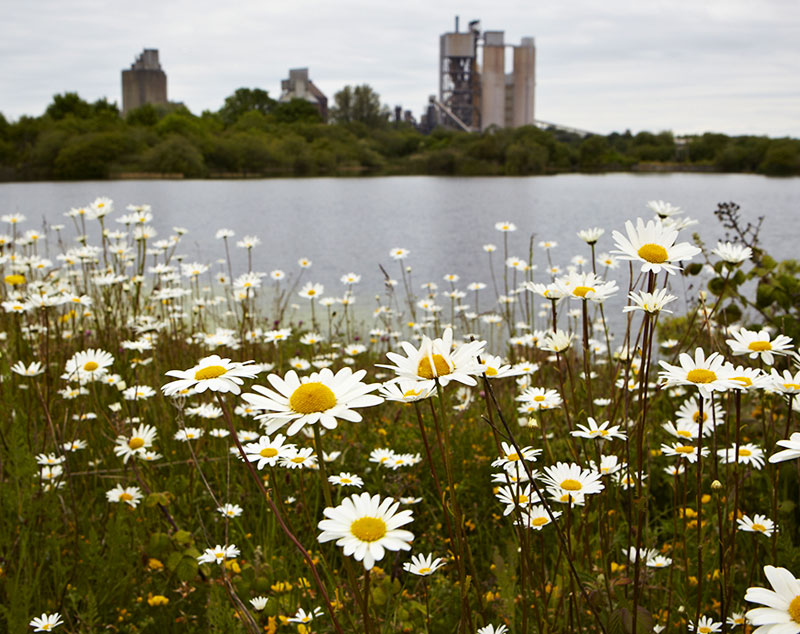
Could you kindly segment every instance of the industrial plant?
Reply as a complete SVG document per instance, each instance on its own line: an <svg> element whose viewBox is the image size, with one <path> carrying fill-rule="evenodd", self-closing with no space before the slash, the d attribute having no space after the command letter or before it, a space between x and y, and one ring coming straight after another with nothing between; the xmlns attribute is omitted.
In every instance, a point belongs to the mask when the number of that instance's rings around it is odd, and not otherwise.
<svg viewBox="0 0 800 634"><path fill-rule="evenodd" d="M167 79L166 74L161 67L159 60L159 53L157 49L144 49L129 69L122 71L122 112L123 116L132 110L146 104L167 104Z"/></svg>
<svg viewBox="0 0 800 634"><path fill-rule="evenodd" d="M426 119L427 128L439 124L462 128L468 131L483 131L491 126L512 127L534 124L535 70L535 48L533 37L523 37L519 45L505 44L503 31L481 31L480 21L471 21L466 31L459 31L459 18L455 17L455 31L440 35L439 74L439 95L431 97ZM513 63L513 70L506 74L506 51L508 47Z"/></svg>
<svg viewBox="0 0 800 634"><path fill-rule="evenodd" d="M326 96L322 92L309 78L309 68L290 69L289 78L281 81L281 93L279 101L283 103L291 101L293 99L302 99L314 105L323 121L327 122L328 118L328 101Z"/></svg>

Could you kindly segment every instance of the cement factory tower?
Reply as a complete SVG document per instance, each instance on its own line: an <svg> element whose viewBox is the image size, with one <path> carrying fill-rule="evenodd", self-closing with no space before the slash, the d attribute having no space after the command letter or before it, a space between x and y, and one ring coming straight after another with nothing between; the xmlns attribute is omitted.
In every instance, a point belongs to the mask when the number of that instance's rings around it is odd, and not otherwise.
<svg viewBox="0 0 800 634"><path fill-rule="evenodd" d="M148 103L153 104L167 104L167 80L166 73L162 70L159 60L159 54L157 49L144 49L130 69L122 71L122 112L123 116L132 110Z"/></svg>
<svg viewBox="0 0 800 634"><path fill-rule="evenodd" d="M441 123L470 130L484 130L491 126L512 127L534 124L535 64L535 50L533 37L524 37L518 47L505 44L503 31L486 31L481 33L479 21L470 22L467 32L459 32L459 22L456 16L455 31L440 36L440 55L439 100L433 102L439 110ZM505 74L506 48L513 49L513 69L511 73Z"/></svg>

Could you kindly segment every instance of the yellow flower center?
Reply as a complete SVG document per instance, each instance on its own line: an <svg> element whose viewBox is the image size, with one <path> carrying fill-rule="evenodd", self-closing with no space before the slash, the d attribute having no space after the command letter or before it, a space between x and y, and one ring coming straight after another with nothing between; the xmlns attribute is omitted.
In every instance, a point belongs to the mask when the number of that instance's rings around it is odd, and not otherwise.
<svg viewBox="0 0 800 634"><path fill-rule="evenodd" d="M216 365L212 365L199 369L195 374L195 380L207 380L217 378L225 374L227 369L222 366Z"/></svg>
<svg viewBox="0 0 800 634"><path fill-rule="evenodd" d="M739 450L739 454L740 458L742 456L747 457L752 455L752 451L740 447Z"/></svg>
<svg viewBox="0 0 800 634"><path fill-rule="evenodd" d="M752 380L749 378L745 376L742 376L738 377L731 377L731 379L740 383L745 387L749 387L753 385Z"/></svg>
<svg viewBox="0 0 800 634"><path fill-rule="evenodd" d="M582 489L582 485L580 481L572 479L566 479L562 481L561 486L562 489L570 491L578 491Z"/></svg>
<svg viewBox="0 0 800 634"><path fill-rule="evenodd" d="M133 450L139 449L145 445L145 440L139 437L134 437L129 440L129 447Z"/></svg>
<svg viewBox="0 0 800 634"><path fill-rule="evenodd" d="M573 291L573 295L584 298L586 297L587 293L592 292L596 292L594 288L592 287L580 286L576 286Z"/></svg>
<svg viewBox="0 0 800 634"><path fill-rule="evenodd" d="M532 526L542 526L548 523L548 521L549 521L547 517L537 517L532 519L530 523L531 523Z"/></svg>
<svg viewBox="0 0 800 634"><path fill-rule="evenodd" d="M800 594L791 601L788 610L788 612L794 622L800 623Z"/></svg>
<svg viewBox="0 0 800 634"><path fill-rule="evenodd" d="M336 405L337 401L334 393L329 387L319 382L309 382L301 385L294 391L289 400L289 405L294 412L305 414L327 411Z"/></svg>
<svg viewBox="0 0 800 634"><path fill-rule="evenodd" d="M365 542L374 542L380 540L386 535L387 529L386 523L381 518L367 517L363 517L356 520L351 524L350 529L351 534L359 540Z"/></svg>
<svg viewBox="0 0 800 634"><path fill-rule="evenodd" d="M663 246L651 243L647 243L640 247L637 253L640 257L648 262L660 264L668 260L668 254L666 250Z"/></svg>
<svg viewBox="0 0 800 634"><path fill-rule="evenodd" d="M296 464L300 464L304 462L306 457L302 456L297 456L293 458L290 461Z"/></svg>
<svg viewBox="0 0 800 634"><path fill-rule="evenodd" d="M84 368L83 366L84 371L91 372L97 369L100 366L94 361L89 361L85 363Z"/></svg>
<svg viewBox="0 0 800 634"><path fill-rule="evenodd" d="M11 274L6 276L5 276L4 280L7 284L12 286L24 284L26 280L24 276L19 274Z"/></svg>
<svg viewBox="0 0 800 634"><path fill-rule="evenodd" d="M758 352L763 351L771 350L772 348L770 341L752 341L748 346L749 350Z"/></svg>
<svg viewBox="0 0 800 634"><path fill-rule="evenodd" d="M690 432L686 430L677 430L676 432L678 436L684 437L687 438L691 438L691 432Z"/></svg>
<svg viewBox="0 0 800 634"><path fill-rule="evenodd" d="M217 559L221 559L224 557L224 553L218 552L214 554Z"/></svg>
<svg viewBox="0 0 800 634"><path fill-rule="evenodd" d="M784 388L788 390L800 390L800 384L794 383L784 383Z"/></svg>
<svg viewBox="0 0 800 634"><path fill-rule="evenodd" d="M757 523L753 523L751 528L755 531L761 532L765 532L766 530L766 526Z"/></svg>
<svg viewBox="0 0 800 634"><path fill-rule="evenodd" d="M279 453L277 450L271 447L267 447L260 450L259 455L265 458L270 458L275 456Z"/></svg>
<svg viewBox="0 0 800 634"><path fill-rule="evenodd" d="M431 572L431 568L427 567L423 567L418 570L418 574L423 575L429 574Z"/></svg>
<svg viewBox="0 0 800 634"><path fill-rule="evenodd" d="M524 504L528 502L529 502L529 498L526 494L521 494L517 499L517 503L520 504Z"/></svg>
<svg viewBox="0 0 800 634"><path fill-rule="evenodd" d="M696 411L692 416L693 421L696 423L699 421L700 415L699 411ZM703 416L703 422L704 422L708 419L708 415L704 411Z"/></svg>
<svg viewBox="0 0 800 634"><path fill-rule="evenodd" d="M349 478L342 478L341 477L340 482L344 484L348 484L352 483L352 480Z"/></svg>
<svg viewBox="0 0 800 634"><path fill-rule="evenodd" d="M679 453L683 453L687 454L694 453L695 449L695 447L687 445L680 445L675 447L675 451Z"/></svg>
<svg viewBox="0 0 800 634"><path fill-rule="evenodd" d="M713 372L709 370L701 368L697 368L688 372L687 376L687 380L693 383L700 384L706 384L711 383L717 379L717 375Z"/></svg>
<svg viewBox="0 0 800 634"><path fill-rule="evenodd" d="M711 632L711 628L706 626L702 626L698 628L698 632L702 634L707 634Z"/></svg>
<svg viewBox="0 0 800 634"><path fill-rule="evenodd" d="M492 367L488 367L485 371L486 376L496 376L498 373L496 369Z"/></svg>
<svg viewBox="0 0 800 634"><path fill-rule="evenodd" d="M537 395L533 397L533 400L537 402L541 402L545 400L545 396L541 395Z"/></svg>
<svg viewBox="0 0 800 634"><path fill-rule="evenodd" d="M434 354L433 357L433 364L431 364L431 359L427 356L421 359L418 365L417 372L417 376L427 379L431 379L435 377L447 375L451 373L452 371L449 365L442 355Z"/></svg>
<svg viewBox="0 0 800 634"><path fill-rule="evenodd" d="M403 398L413 398L418 396L421 394L422 390L418 390L410 389L403 393Z"/></svg>
<svg viewBox="0 0 800 634"><path fill-rule="evenodd" d="M50 631L52 626L50 623L47 623L41 626L42 630L49 631Z"/></svg>
<svg viewBox="0 0 800 634"><path fill-rule="evenodd" d="M125 501L125 502L129 501L133 499L132 495L126 492L123 492L120 496L120 501Z"/></svg>

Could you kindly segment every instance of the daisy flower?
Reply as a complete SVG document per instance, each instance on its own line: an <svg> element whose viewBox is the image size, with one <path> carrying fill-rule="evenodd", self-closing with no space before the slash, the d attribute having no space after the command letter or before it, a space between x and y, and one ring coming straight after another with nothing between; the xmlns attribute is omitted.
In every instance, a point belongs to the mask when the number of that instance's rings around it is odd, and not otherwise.
<svg viewBox="0 0 800 634"><path fill-rule="evenodd" d="M739 265L752 257L752 249L743 245L735 244L728 242L724 243L718 240L717 247L710 252L720 257L726 263Z"/></svg>
<svg viewBox="0 0 800 634"><path fill-rule="evenodd" d="M708 634L722 631L723 622L716 622L709 617L701 616L698 621L697 625L690 621L688 626L690 631L695 631L699 634Z"/></svg>
<svg viewBox="0 0 800 634"><path fill-rule="evenodd" d="M250 599L249 601L253 608L257 611L263 611L267 605L269 598L262 596L258 596Z"/></svg>
<svg viewBox="0 0 800 634"><path fill-rule="evenodd" d="M783 440L779 440L776 444L780 447L784 447L785 449L774 454L769 459L769 463L776 463L800 457L800 432L793 432L789 439Z"/></svg>
<svg viewBox="0 0 800 634"><path fill-rule="evenodd" d="M423 382L406 379L399 379L394 381L382 384L379 389L380 394L385 400L407 403L426 399L435 393L435 384L431 385L427 382Z"/></svg>
<svg viewBox="0 0 800 634"><path fill-rule="evenodd" d="M312 300L322 295L324 291L324 287L322 284L309 282L308 281L298 293L300 297Z"/></svg>
<svg viewBox="0 0 800 634"><path fill-rule="evenodd" d="M770 382L767 387L774 391L786 395L795 395L800 393L800 372L793 374L788 370L784 370L782 374L772 368L770 375Z"/></svg>
<svg viewBox="0 0 800 634"><path fill-rule="evenodd" d="M51 631L56 627L64 623L59 613L57 612L49 615L44 613L39 617L35 617L30 621L29 626L35 628L33 632L47 632Z"/></svg>
<svg viewBox="0 0 800 634"><path fill-rule="evenodd" d="M396 455L394 451L388 448L379 448L371 451L369 457L369 461L376 463L381 466L382 466L393 461Z"/></svg>
<svg viewBox="0 0 800 634"><path fill-rule="evenodd" d="M591 469L603 476L614 474L623 468L627 467L627 463L620 462L618 456L614 455L601 455L599 468L594 461L590 461L589 465Z"/></svg>
<svg viewBox="0 0 800 634"><path fill-rule="evenodd" d="M152 446L154 440L157 434L157 429L153 426L141 424L131 432L130 438L123 436L118 436L115 442L114 452L117 456L122 457L124 463L127 463L129 459L135 455L143 453Z"/></svg>
<svg viewBox="0 0 800 634"><path fill-rule="evenodd" d="M523 509L533 503L541 501L538 495L534 492L532 492L530 484L526 484L524 487L516 486L512 488L507 486L499 488L496 494L497 499L506 506L503 515L506 516L510 514L518 507Z"/></svg>
<svg viewBox="0 0 800 634"><path fill-rule="evenodd" d="M475 386L477 382L474 376L482 373L478 358L486 344L486 341L474 341L453 347L453 331L449 327L444 330L442 338L432 339L423 335L421 344L418 349L409 342L399 342L407 356L388 351L386 355L395 365L377 365L395 371L399 379L408 379L421 382L427 387L434 387L437 381L444 387L451 381L457 381L466 385Z"/></svg>
<svg viewBox="0 0 800 634"><path fill-rule="evenodd" d="M578 430L570 432L572 436L590 439L594 438L602 440L608 440L616 438L621 439L626 439L625 433L619 431L620 427L619 425L609 427L611 421L606 421L598 425L594 418L588 416L587 420L588 426L577 424Z"/></svg>
<svg viewBox="0 0 800 634"><path fill-rule="evenodd" d="M123 398L126 400L144 400L155 395L155 390L149 386L143 385L134 385L122 391Z"/></svg>
<svg viewBox="0 0 800 634"><path fill-rule="evenodd" d="M490 624L481 628L477 629L477 634L505 634L509 631L506 625L502 625L496 626Z"/></svg>
<svg viewBox="0 0 800 634"><path fill-rule="evenodd" d="M240 553L239 549L234 545L230 545L222 546L218 544L213 548L207 548L197 559L200 564L211 563L222 564L225 559L231 559L237 557Z"/></svg>
<svg viewBox="0 0 800 634"><path fill-rule="evenodd" d="M516 452L514 446L503 441L501 444L502 449L502 453L499 458L492 462L491 466L496 467L502 467L505 469L512 469L519 464L518 461L523 460L532 461L536 461L538 456L542 453L542 449L535 449L529 446L521 448L521 454Z"/></svg>
<svg viewBox="0 0 800 634"><path fill-rule="evenodd" d="M599 239L606 231L602 228L595 227L589 229L581 230L577 232L577 236L586 243L590 245L596 244Z"/></svg>
<svg viewBox="0 0 800 634"><path fill-rule="evenodd" d="M512 232L517 230L516 225L509 221L502 221L495 223L495 230L502 232Z"/></svg>
<svg viewBox="0 0 800 634"><path fill-rule="evenodd" d="M410 510L397 511L399 503L390 498L381 499L380 495L371 496L367 493L353 495L343 501L338 507L326 507L323 512L326 519L319 522L318 527L322 532L317 536L320 543L336 540L336 545L343 547L344 556L352 556L358 561L362 561L365 569L370 570L376 562L382 559L387 549L392 551L410 550L410 543L414 537L413 533L399 528L413 521L413 516Z"/></svg>
<svg viewBox="0 0 800 634"><path fill-rule="evenodd" d="M738 446L738 463L750 465L757 469L761 469L765 463L764 452L762 448L752 443L747 443ZM729 448L724 448L717 451L723 463L731 463L736 462L737 447L735 445Z"/></svg>
<svg viewBox="0 0 800 634"><path fill-rule="evenodd" d="M703 398L703 412L702 416L703 430L703 435L706 436L711 434L715 425L719 425L723 423L724 419L724 411L717 400L712 407L712 402L710 398ZM700 396L694 396L684 401L676 412L676 422L679 427L685 423L690 423L699 424L700 420ZM730 377L735 383L737 382L737 377Z"/></svg>
<svg viewBox="0 0 800 634"><path fill-rule="evenodd" d="M540 530L551 522L550 516L543 505L530 506L520 511L519 517L515 519L514 524L523 527L534 530ZM563 513L559 511L551 511L554 519L558 519Z"/></svg>
<svg viewBox="0 0 800 634"><path fill-rule="evenodd" d="M347 366L335 373L326 368L300 380L295 371L291 370L282 378L275 374L269 375L268 380L276 391L257 385L252 387L258 394L246 393L241 397L252 406L264 412L258 419L267 421L267 433L271 433L290 422L287 433L290 437L307 425L320 424L327 429L337 428L338 419L359 423L363 418L354 408L369 407L383 402L382 397L368 393L380 388L379 384L367 384L360 381L366 374L366 370L353 371Z"/></svg>
<svg viewBox="0 0 800 634"><path fill-rule="evenodd" d="M523 406L517 409L522 413L531 413L532 411L545 410L560 407L562 402L561 397L556 390L537 387L528 387L515 400L522 402Z"/></svg>
<svg viewBox="0 0 800 634"><path fill-rule="evenodd" d="M664 369L659 372L659 377L664 380L667 387L675 385L694 385L699 389L701 396L705 398L710 397L711 391L724 391L735 386L735 381L731 380L725 365L724 358L717 353L712 353L707 359L702 348L698 347L695 352L694 360L688 353L681 353L679 357L680 366L674 366L662 360L658 362Z"/></svg>
<svg viewBox="0 0 800 634"><path fill-rule="evenodd" d="M203 436L204 432L203 428L188 427L178 430L174 435L174 439L184 441L196 440Z"/></svg>
<svg viewBox="0 0 800 634"><path fill-rule="evenodd" d="M546 474L543 478L547 484L564 493L572 495L577 493L582 496L601 492L604 487L600 474L587 469L582 469L579 465L559 462L555 465L543 468Z"/></svg>
<svg viewBox="0 0 800 634"><path fill-rule="evenodd" d="M672 559L661 555L653 555L648 557L645 563L646 567L657 568L662 568L667 567L672 564Z"/></svg>
<svg viewBox="0 0 800 634"><path fill-rule="evenodd" d="M617 292L618 288L615 281L606 282L591 272L586 273L571 273L555 280L555 286L563 295L583 300L590 300L596 302L601 302Z"/></svg>
<svg viewBox="0 0 800 634"><path fill-rule="evenodd" d="M200 360L198 364L188 370L169 370L165 374L179 379L166 384L161 389L166 396L170 396L188 389L195 393L201 393L205 391L240 393L240 387L243 383L243 378L254 378L257 374L254 368L245 366L254 362L233 362L227 358L222 358L217 355L211 355Z"/></svg>
<svg viewBox="0 0 800 634"><path fill-rule="evenodd" d="M623 312L629 312L639 310L653 314L662 311L668 313L672 313L672 311L664 309L664 306L670 302L676 300L676 296L669 294L666 288L651 293L645 292L629 292L628 297L633 304L623 308Z"/></svg>
<svg viewBox="0 0 800 634"><path fill-rule="evenodd" d="M409 255L410 251L404 248L397 247L390 250L389 256L396 260L400 260L404 259Z"/></svg>
<svg viewBox="0 0 800 634"><path fill-rule="evenodd" d="M256 468L260 470L267 466L275 466L281 458L287 455L296 448L294 444L284 444L286 437L281 434L277 434L273 439L266 435L260 437L257 442L248 444L243 447L250 462L257 462Z"/></svg>
<svg viewBox="0 0 800 634"><path fill-rule="evenodd" d="M90 349L85 351L80 351L67 361L63 378L71 380L76 379L82 384L93 381L100 378L107 373L107 369L114 362L114 357L109 353L100 349Z"/></svg>
<svg viewBox="0 0 800 634"><path fill-rule="evenodd" d="M664 219L682 213L680 208L672 205L669 203L662 200L655 200L647 202L647 207L655 213L659 218Z"/></svg>
<svg viewBox="0 0 800 634"><path fill-rule="evenodd" d="M317 607L310 612L305 612L302 608L298 609L297 613L292 617L287 619L288 622L303 623L307 623L311 622L315 618L317 618L323 615L323 612L321 608Z"/></svg>
<svg viewBox="0 0 800 634"><path fill-rule="evenodd" d="M303 448L301 449L293 449L283 454L280 459L280 465L288 469L313 468L317 467L317 457L314 453L313 448Z"/></svg>
<svg viewBox="0 0 800 634"><path fill-rule="evenodd" d="M525 374L526 372L518 366L514 366L505 363L501 357L490 355L482 355L482 372L487 378L496 379Z"/></svg>
<svg viewBox="0 0 800 634"><path fill-rule="evenodd" d="M639 217L635 226L629 220L625 224L627 237L615 230L612 235L618 249L611 252L618 255L620 259L642 262L641 271L657 274L664 270L673 275L680 268L672 262L687 260L700 253L700 249L691 245L687 242L674 244L678 234L678 230L666 228L660 221L651 220L646 223Z"/></svg>
<svg viewBox="0 0 800 634"><path fill-rule="evenodd" d="M759 358L768 365L774 365L774 355L784 355L790 352L792 339L783 335L778 335L772 340L768 330L752 331L743 328L731 333L733 338L725 340L731 349L733 355L741 355L748 354L750 359Z"/></svg>
<svg viewBox="0 0 800 634"><path fill-rule="evenodd" d="M23 362L19 361L10 367L11 371L22 376L31 377L42 374L45 371L40 362L33 361L28 367Z"/></svg>
<svg viewBox="0 0 800 634"><path fill-rule="evenodd" d="M332 475L328 477L328 481L332 484L340 486L354 486L360 489L363 485L363 481L361 477L347 472L342 472L337 475Z"/></svg>
<svg viewBox="0 0 800 634"><path fill-rule="evenodd" d="M439 558L433 559L433 553L426 555L412 555L412 561L403 563L403 570L419 576L428 576L447 563L443 559Z"/></svg>
<svg viewBox="0 0 800 634"><path fill-rule="evenodd" d="M116 503L123 502L134 508L136 507L143 496L139 488L134 486L125 488L120 485L118 485L105 493L109 502Z"/></svg>
<svg viewBox="0 0 800 634"><path fill-rule="evenodd" d="M733 612L732 615L728 617L726 621L731 627L735 627L738 625L745 625L746 621L745 616L743 612Z"/></svg>
<svg viewBox="0 0 800 634"><path fill-rule="evenodd" d="M775 529L775 523L764 515L755 514L752 519L749 516L745 515L741 518L737 519L738 528L743 531L750 532L756 532L761 533L768 537L772 535Z"/></svg>
<svg viewBox="0 0 800 634"><path fill-rule="evenodd" d="M673 445L662 444L661 447L662 454L666 456L676 456L685 458L691 463L695 463L697 460L697 447L698 446L678 443L673 443ZM702 447L701 453L703 457L708 456L709 452L708 448Z"/></svg>
<svg viewBox="0 0 800 634"><path fill-rule="evenodd" d="M762 604L767 607L754 608L748 611L745 616L752 625L758 626L752 634L767 634L771 632L785 634L798 634L800 630L800 581L787 569L766 565L763 570L773 590L759 587L749 587L745 595L745 601Z"/></svg>

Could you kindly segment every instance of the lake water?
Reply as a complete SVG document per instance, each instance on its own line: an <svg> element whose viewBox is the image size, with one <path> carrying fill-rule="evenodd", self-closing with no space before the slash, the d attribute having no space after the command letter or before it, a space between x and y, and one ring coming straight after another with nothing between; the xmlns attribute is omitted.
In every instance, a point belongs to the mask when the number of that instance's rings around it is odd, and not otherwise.
<svg viewBox="0 0 800 634"><path fill-rule="evenodd" d="M344 289L338 278L351 271L363 276L355 288L359 306L373 306L372 296L382 290L381 263L393 277L400 278L400 265L389 257L390 248L403 247L411 252L405 263L413 268L414 285L431 280L444 287L443 274L455 273L460 276L459 288L477 280L491 284L484 244L497 243L495 266L501 271L503 235L493 228L496 221L507 220L516 224L519 230L509 236L509 254L527 258L529 236L535 233L535 241L556 240L559 246L551 251L552 262L564 268L575 254L589 255L587 247L575 236L577 230L597 226L607 229L597 246L599 252L613 249L611 229L623 230L624 220L653 217L645 203L659 198L678 206L701 223L684 231L687 241L696 230L711 248L725 233L713 214L718 202L734 201L741 205L743 218L754 221L763 214L762 242L776 258L796 257L800 232L800 178L779 179L739 174L571 174L555 176L515 178L481 178L415 177L168 181L157 180L0 184L0 213L21 212L29 218L22 228L40 227L42 222L67 224L67 235L73 235L71 220L62 215L73 206L85 205L101 195L114 199L115 209L107 226L130 204L150 203L159 237L167 237L174 225L189 228L180 249L189 259L211 263L224 256L223 242L214 238L216 230L225 226L237 232L233 242L246 234L257 235L263 243L253 251L254 269L267 272L277 268L296 275L298 258L307 257L314 263L303 279L324 284L326 295L341 295ZM234 273L246 271L246 251L232 246ZM545 255L541 249L536 249L537 278L544 280Z"/></svg>

